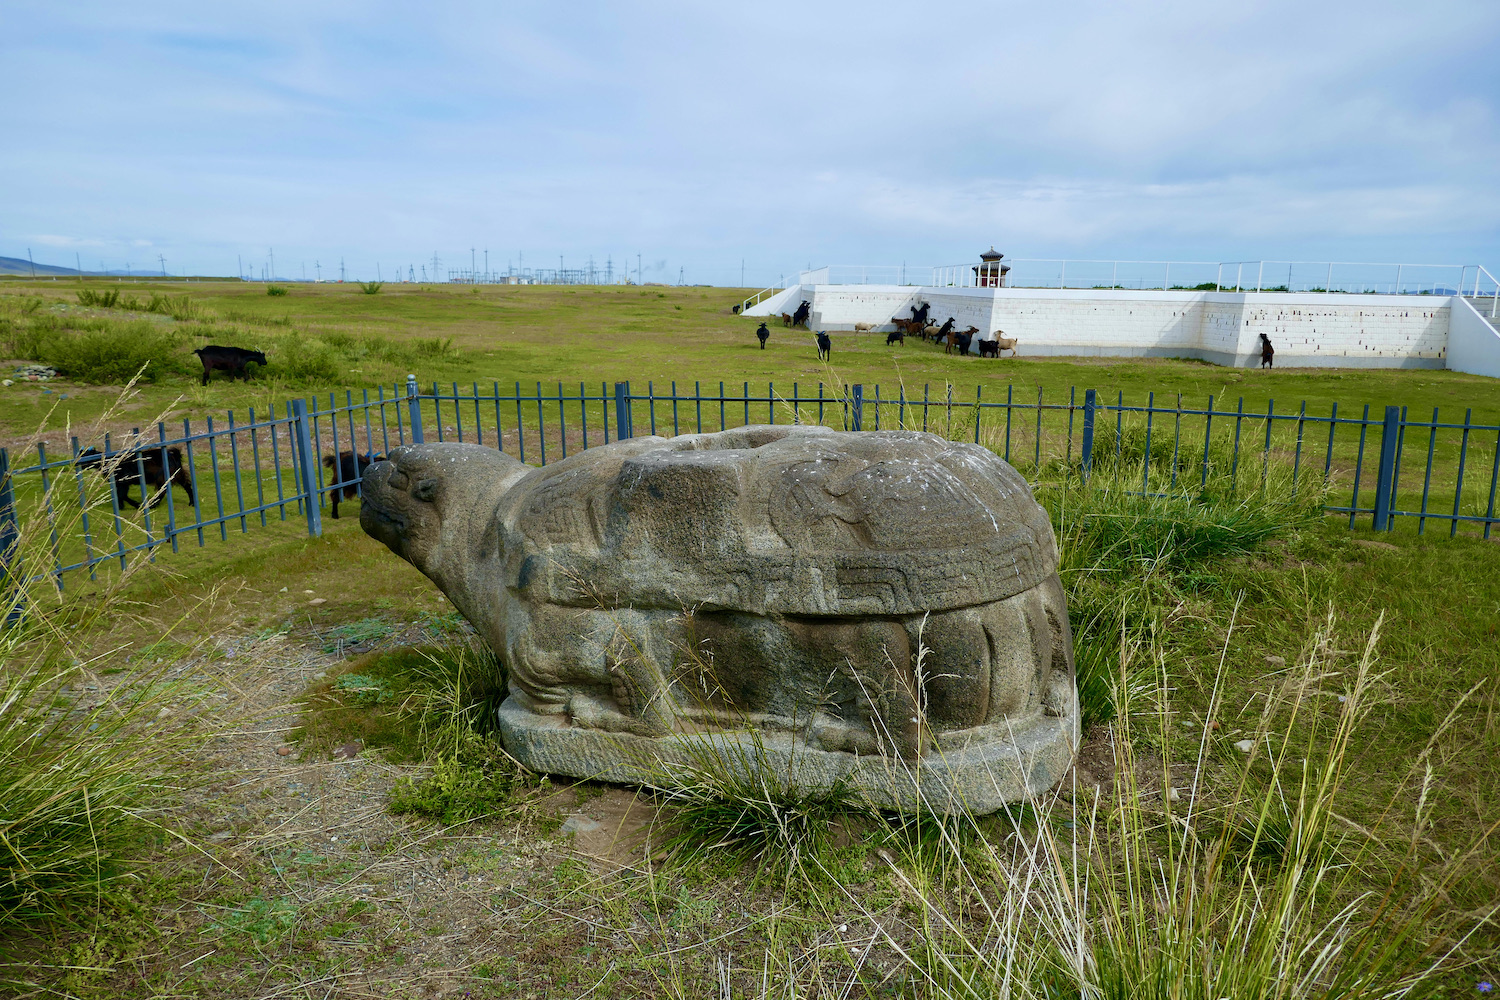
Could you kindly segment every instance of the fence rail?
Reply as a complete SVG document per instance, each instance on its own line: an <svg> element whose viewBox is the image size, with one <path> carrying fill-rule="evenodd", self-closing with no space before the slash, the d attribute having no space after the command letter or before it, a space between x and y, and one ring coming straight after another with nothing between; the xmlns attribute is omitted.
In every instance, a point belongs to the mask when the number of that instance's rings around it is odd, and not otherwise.
<svg viewBox="0 0 1500 1000"><path fill-rule="evenodd" d="M433 385L426 391L412 377L406 384L308 400L294 399L276 410L170 428L165 424L88 445L74 437L60 456L41 444L21 458L0 450L0 578L20 572L63 585L68 574L126 567L132 556L152 559L163 546L178 552L185 539L199 545L285 524L321 535L325 508L336 518L340 501L357 496L362 465L333 456L377 456L409 443L457 440L495 447L534 465L548 465L585 449L643 433L671 436L759 424L817 424L855 431L920 430L986 445L1037 481L1064 474L1113 475L1147 496L1240 486L1247 475L1261 486L1274 471L1292 492L1314 487L1325 496L1325 512L1388 531L1408 522L1421 535L1431 521L1458 533L1493 536L1500 471L1500 424L1475 422L1471 407L1460 422L1434 409L1429 419L1396 406L1310 413L1306 403L1282 409L1271 399L1260 412L1211 396L1200 404L1150 393L1143 405L1087 389L1048 399L1042 389L1021 399L1013 386L960 400L949 387L885 391L879 386L727 385L631 383L545 387ZM46 538L47 566L17 566L22 509Z"/></svg>

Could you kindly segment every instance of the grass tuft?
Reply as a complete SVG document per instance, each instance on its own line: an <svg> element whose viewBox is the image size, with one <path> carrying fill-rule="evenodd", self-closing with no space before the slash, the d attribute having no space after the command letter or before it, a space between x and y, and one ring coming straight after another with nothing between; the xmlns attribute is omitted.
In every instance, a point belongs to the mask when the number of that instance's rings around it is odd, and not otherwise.
<svg viewBox="0 0 1500 1000"><path fill-rule="evenodd" d="M58 610L60 596L52 575L30 576L29 567L51 565L50 534L109 504L100 498L82 508L58 508L44 494L15 510L17 533L3 554L11 571L0 575L0 931L61 926L84 927L106 910L130 908L137 860L164 831L158 817L196 777L190 757L205 739L198 703L207 694L168 678L182 655L162 650L145 669L132 671L117 662L119 648L97 657L74 645L78 635L107 628L121 613L120 587L144 563L145 553L131 562L112 587L103 587L92 602Z"/></svg>
<svg viewBox="0 0 1500 1000"><path fill-rule="evenodd" d="M704 860L716 852L729 851L788 878L799 872L817 871L808 865L809 859L825 856L832 845L836 826L873 822L877 814L842 785L826 791L809 792L799 787L794 774L782 774L769 756L758 732L751 730L740 740L707 736L684 744L684 756L669 766L647 762L648 783L674 811L671 826L662 843L683 864Z"/></svg>

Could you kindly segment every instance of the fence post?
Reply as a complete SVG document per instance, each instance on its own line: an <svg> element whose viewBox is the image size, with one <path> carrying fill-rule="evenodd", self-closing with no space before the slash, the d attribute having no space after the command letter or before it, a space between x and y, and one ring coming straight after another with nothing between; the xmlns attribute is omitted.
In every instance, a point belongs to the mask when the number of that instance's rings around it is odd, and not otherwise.
<svg viewBox="0 0 1500 1000"><path fill-rule="evenodd" d="M314 538L322 535L320 499L317 487L317 457L313 451L306 399L295 398L291 400L293 433L295 438L299 477L305 498L308 534Z"/></svg>
<svg viewBox="0 0 1500 1000"><path fill-rule="evenodd" d="M1084 479L1087 480L1090 470L1094 438L1096 405L1096 389L1087 389L1085 395L1081 450L1081 467Z"/></svg>
<svg viewBox="0 0 1500 1000"><path fill-rule="evenodd" d="M12 567L18 563L19 529L12 480L9 469L8 451L0 447L0 601L4 602L4 617L0 626L9 627L17 624L25 617L22 602L24 594L19 583L12 582Z"/></svg>
<svg viewBox="0 0 1500 1000"><path fill-rule="evenodd" d="M628 382L615 382L614 389L616 416L616 441L625 440L633 437L633 424L630 405L630 387Z"/></svg>
<svg viewBox="0 0 1500 1000"><path fill-rule="evenodd" d="M1375 531L1390 531L1393 525L1392 505L1396 458L1396 449L1400 425L1400 407L1388 405L1385 410L1378 470L1374 512L1372 526Z"/></svg>
<svg viewBox="0 0 1500 1000"><path fill-rule="evenodd" d="M414 374L408 374L406 386L406 391L409 414L409 422L412 440L416 444L424 443L424 439L420 407L419 390Z"/></svg>
<svg viewBox="0 0 1500 1000"><path fill-rule="evenodd" d="M851 429L855 431L862 431L863 384L856 384L852 386Z"/></svg>

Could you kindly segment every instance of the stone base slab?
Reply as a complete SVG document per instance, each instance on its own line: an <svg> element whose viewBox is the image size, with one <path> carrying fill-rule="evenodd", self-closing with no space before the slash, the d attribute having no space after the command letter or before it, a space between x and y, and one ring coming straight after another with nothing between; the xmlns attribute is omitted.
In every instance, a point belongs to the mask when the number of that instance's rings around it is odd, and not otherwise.
<svg viewBox="0 0 1500 1000"><path fill-rule="evenodd" d="M805 794L830 791L840 786L877 808L913 814L923 808L944 815L960 812L983 815L1040 794L1055 786L1071 766L1078 743L1077 707L1062 717L1040 716L1027 720L1007 738L929 751L918 761L811 749L787 733L744 730L652 737L576 727L564 716L539 716L508 697L497 712L503 745L512 756L533 771L630 784L666 785L676 769L687 779L716 757L729 770L766 780L771 787L792 787Z"/></svg>

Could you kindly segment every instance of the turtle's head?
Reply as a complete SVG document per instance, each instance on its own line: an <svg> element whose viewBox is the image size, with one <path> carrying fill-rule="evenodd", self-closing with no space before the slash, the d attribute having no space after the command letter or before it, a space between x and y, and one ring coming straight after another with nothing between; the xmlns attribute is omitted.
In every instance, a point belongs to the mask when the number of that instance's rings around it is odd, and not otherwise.
<svg viewBox="0 0 1500 1000"><path fill-rule="evenodd" d="M473 444L439 443L396 448L386 460L372 464L364 474L362 486L361 524L364 530L432 579L455 603L481 553L477 549L501 495L530 468L497 450Z"/></svg>

